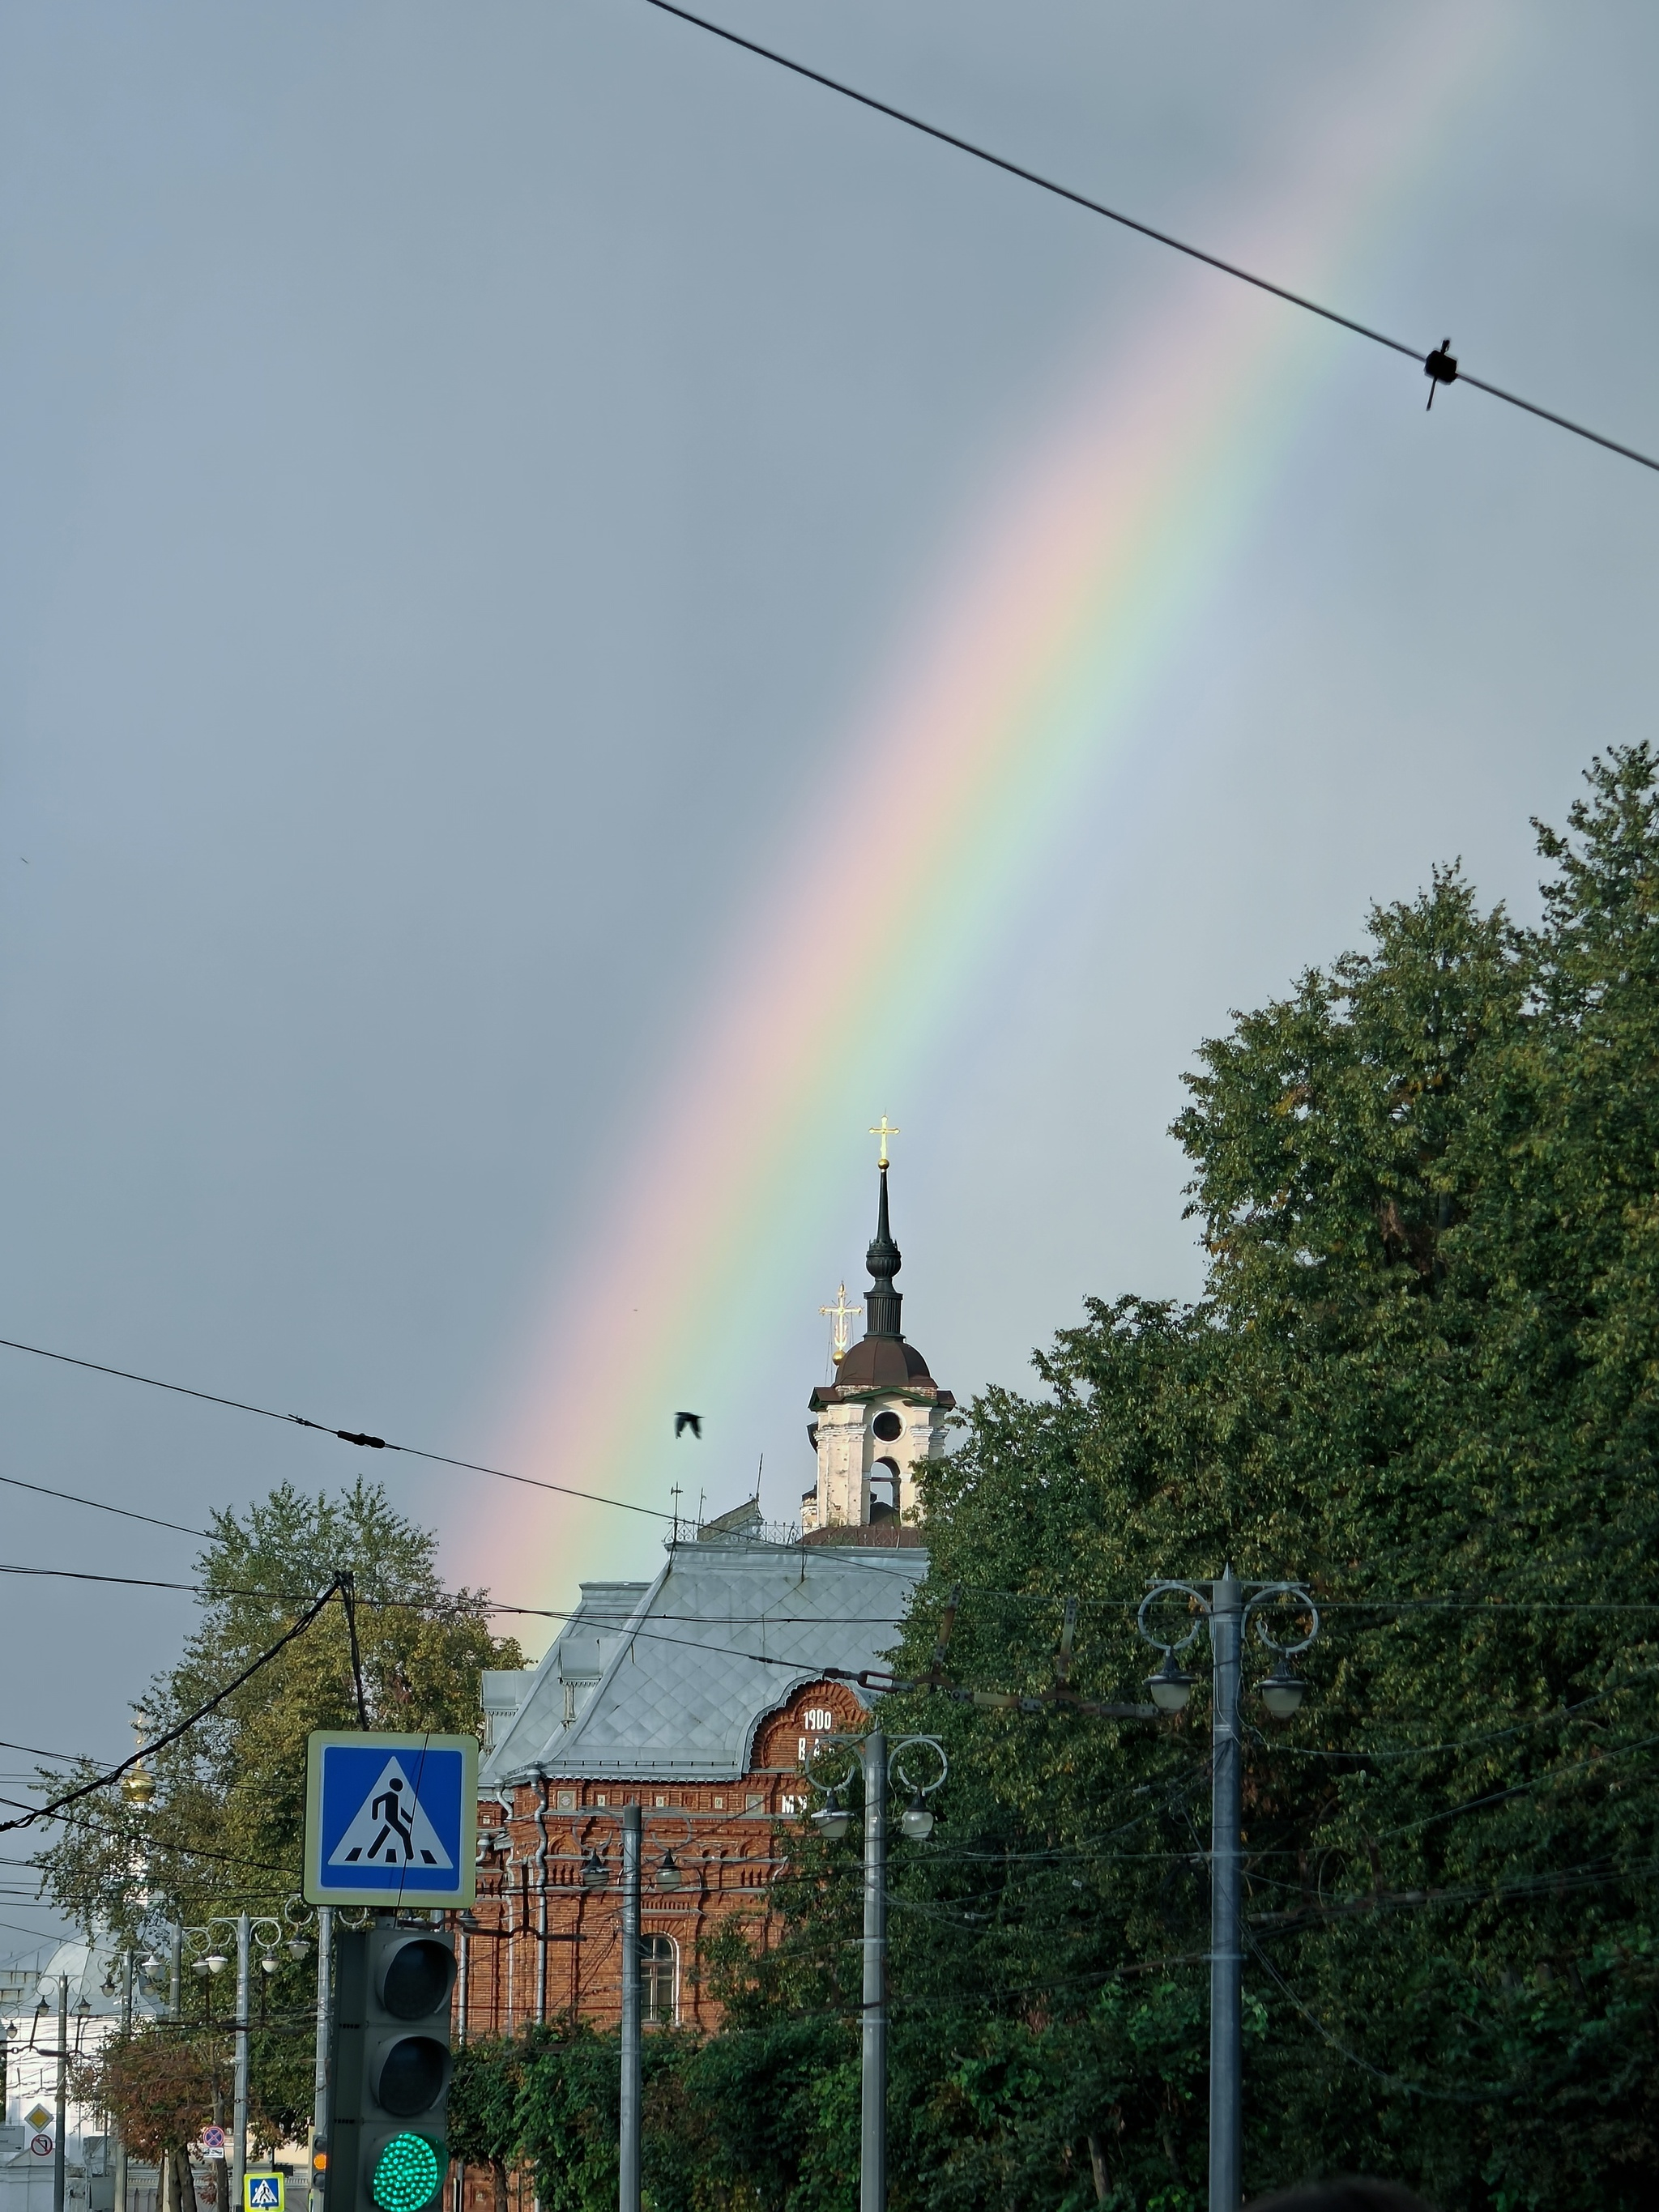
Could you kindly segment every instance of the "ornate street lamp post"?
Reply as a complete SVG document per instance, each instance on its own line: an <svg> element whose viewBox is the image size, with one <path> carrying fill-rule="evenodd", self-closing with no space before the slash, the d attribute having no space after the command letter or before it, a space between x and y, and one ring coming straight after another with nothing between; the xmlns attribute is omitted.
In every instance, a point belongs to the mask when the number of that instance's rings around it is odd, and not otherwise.
<svg viewBox="0 0 1659 2212"><path fill-rule="evenodd" d="M249 2079L252 1943L257 1938L264 1945L268 1956L282 1937L282 1923L269 1918L254 1919L246 1913L234 1917L215 1917L204 1924L181 1929L179 1936L210 1942L214 1928L232 1929L235 1942L236 1985L235 2014L233 2023L234 2059L231 2155L228 2212L240 2212L246 2165ZM216 1978L229 1962L223 1952L211 1948L192 1960L194 1972Z"/></svg>
<svg viewBox="0 0 1659 2212"><path fill-rule="evenodd" d="M836 1733L819 1739L811 1756L831 1746L855 1747L864 1780L864 1911L861 2069L860 2212L886 2212L887 2008L886 2004L888 1801L890 1780L896 1779L911 1796L900 1825L908 1838L922 1842L931 1832L934 1818L926 1801L943 1784L949 1763L939 1739L924 1735L903 1737L890 1747L878 1727L859 1738ZM850 1762L838 1784L827 1787L811 1773L809 1758L808 1780L826 1792L824 1803L809 1817L820 1833L831 1841L845 1835L851 1819L839 1796L853 1773ZM938 1760L939 1771L931 1781L921 1784L902 1765L905 1754L924 1749Z"/></svg>
<svg viewBox="0 0 1659 2212"><path fill-rule="evenodd" d="M643 1842L641 1807L635 1800L621 1808L621 1996L618 2212L641 2212L641 1901ZM611 1888L610 1868L605 1855L592 1844L583 1856L580 1879L583 1888L592 1894ZM671 1893L682 1887L684 1875L671 1849L665 1848L654 1875L657 1888Z"/></svg>
<svg viewBox="0 0 1659 2212"><path fill-rule="evenodd" d="M1263 1703L1273 1719L1288 1719L1301 1705L1304 1686L1289 1661L1310 1646L1319 1633L1319 1614L1310 1591L1297 1583L1243 1585L1228 1568L1220 1578L1205 1586L1166 1580L1153 1583L1138 1610L1137 1626L1142 1638L1164 1653L1164 1665L1148 1679L1149 1695L1162 1712L1176 1714L1188 1702L1193 1678L1176 1665L1176 1657L1207 1625L1212 1656L1212 1912L1209 2133L1209 2212L1237 2212L1242 2200L1242 2003L1241 1887L1242 1769L1239 1703L1243 1644L1252 1620L1276 1663L1260 1687ZM1184 1637L1166 1642L1148 1624L1148 1613L1159 1599L1172 1595L1188 1598L1198 1617ZM1293 1643L1276 1640L1259 1609L1270 1604L1290 1608L1292 1619L1310 1620L1309 1633Z"/></svg>

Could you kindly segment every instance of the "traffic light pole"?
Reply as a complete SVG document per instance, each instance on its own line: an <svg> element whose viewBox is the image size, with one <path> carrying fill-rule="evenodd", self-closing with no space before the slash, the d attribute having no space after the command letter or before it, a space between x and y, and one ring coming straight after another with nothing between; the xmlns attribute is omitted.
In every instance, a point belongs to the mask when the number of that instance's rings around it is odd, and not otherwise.
<svg viewBox="0 0 1659 2212"><path fill-rule="evenodd" d="M367 1928L337 1930L325 2136L325 2204L328 2212L429 2212L440 2203L448 2163L446 2109L451 2071L451 2002L455 1976L454 1943L422 1913L403 1919L384 1908L374 1912Z"/></svg>
<svg viewBox="0 0 1659 2212"><path fill-rule="evenodd" d="M641 1917L641 1812L636 1801L623 1807L622 1818L621 2049L619 2172L619 2212L641 2212L641 2003L639 1946Z"/></svg>
<svg viewBox="0 0 1659 2212"><path fill-rule="evenodd" d="M314 2046L313 2158L310 2180L308 2212L323 2212L324 2183L314 2161L318 2144L327 2156L328 2103L328 2059L331 2031L330 2009L331 1948L333 1908L323 1905L317 1910L318 1943L315 2043Z"/></svg>

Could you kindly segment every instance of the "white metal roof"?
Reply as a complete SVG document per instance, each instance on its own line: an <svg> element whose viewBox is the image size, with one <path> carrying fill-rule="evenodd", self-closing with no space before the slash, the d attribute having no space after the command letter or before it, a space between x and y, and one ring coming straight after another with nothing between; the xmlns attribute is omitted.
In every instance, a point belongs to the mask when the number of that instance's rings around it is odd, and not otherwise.
<svg viewBox="0 0 1659 2212"><path fill-rule="evenodd" d="M538 1776L572 1779L735 1779L748 1771L756 1725L797 1688L832 1668L854 1672L879 1665L896 1642L911 1594L927 1570L925 1550L703 1541L672 1545L666 1563L653 1583L583 1583L579 1608L536 1669L526 1671L526 1691L511 1718L499 1719L479 1779L483 1792Z"/></svg>

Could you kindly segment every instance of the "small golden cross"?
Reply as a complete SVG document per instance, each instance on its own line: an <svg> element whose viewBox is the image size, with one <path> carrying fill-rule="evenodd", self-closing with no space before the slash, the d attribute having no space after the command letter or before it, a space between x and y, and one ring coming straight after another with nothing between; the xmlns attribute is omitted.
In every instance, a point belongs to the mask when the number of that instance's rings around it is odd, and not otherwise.
<svg viewBox="0 0 1659 2212"><path fill-rule="evenodd" d="M851 1319L862 1314L862 1305L848 1304L846 1298L846 1286L843 1281L838 1287L837 1300L834 1305L821 1306L820 1314L833 1317L833 1358L837 1364L844 1357L850 1341L850 1333L847 1325Z"/></svg>
<svg viewBox="0 0 1659 2212"><path fill-rule="evenodd" d="M872 1126L868 1133L878 1135L879 1141L878 1165L884 1169L889 1164L887 1145L889 1138L902 1133L897 1127L890 1124L884 1111L879 1123Z"/></svg>

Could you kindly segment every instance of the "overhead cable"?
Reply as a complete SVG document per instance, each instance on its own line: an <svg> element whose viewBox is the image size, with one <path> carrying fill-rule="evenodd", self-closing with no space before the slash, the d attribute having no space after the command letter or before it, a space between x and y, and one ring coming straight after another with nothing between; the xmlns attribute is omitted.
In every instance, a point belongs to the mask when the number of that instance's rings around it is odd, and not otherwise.
<svg viewBox="0 0 1659 2212"><path fill-rule="evenodd" d="M1426 352L1398 339L984 147L667 0L647 0L650 5L730 44L1181 254L1421 364L1431 380L1430 404L1437 386L1461 381L1647 468L1659 471L1659 460L1465 371L1449 350L1449 339Z"/></svg>
<svg viewBox="0 0 1659 2212"><path fill-rule="evenodd" d="M0 1474L0 1483L82 1506L117 1515L179 1533L187 1534L210 1540L210 1532L139 1512L103 1501L95 1500L15 1477Z"/></svg>
<svg viewBox="0 0 1659 2212"><path fill-rule="evenodd" d="M179 1740L277 1656L283 1649L307 1629L341 1589L337 1577L272 1645L264 1650L197 1710L113 1767L70 1790L44 1806L28 1810L22 1818L0 1820L0 1832L31 1826L60 1814L65 1808L97 1790L112 1784L144 1759Z"/></svg>
<svg viewBox="0 0 1659 2212"><path fill-rule="evenodd" d="M383 1449L616 1508L661 1521L676 1522L684 1517L607 1496L447 1455L261 1407L14 1340L0 1338L0 1346L331 1436L361 1448ZM1400 1597L1319 1597L1322 1611L1412 1611L1659 1613L1659 1602L1574 1599L1500 1599L1471 1591ZM1024 1605L1062 1607L1072 1601L1091 1612L1134 1612L1145 1594L1070 1598L1060 1594L969 1583L958 1586L973 1596ZM903 1581L913 1589L922 1586L911 1572L836 1547L811 1547L810 1559L814 1568L872 1573ZM94 1508L148 1521L156 1517L2 1475L0 1480ZM557 1610L500 1604L482 1608L491 1613L553 1619L571 1618ZM803 1546L749 1542L745 1548L808 1557ZM158 1520L156 1524L212 1540L212 1532ZM0 1572L67 1575L70 1571L0 1566ZM286 1596L288 1593L227 1589L226 1595ZM143 1586L189 1589L196 1584L147 1581ZM114 1577L85 1577L109 1581L140 1579ZM358 1604L398 1601L372 1601L359 1595Z"/></svg>
<svg viewBox="0 0 1659 2212"><path fill-rule="evenodd" d="M650 1627L613 1625L609 1632L620 1638L659 1643L846 1682L874 1695L934 1695L983 1710L1015 1711L1027 1716L1062 1708L1097 1717L1153 1719L1158 1708L1146 1704L1091 1700L1057 1683L1030 1692L960 1685L945 1680L942 1662L946 1639L939 1643L927 1672L908 1678L878 1666L854 1670L829 1666L816 1668L803 1657L766 1654L671 1634ZM1297 1757L1353 1759L1417 1758L1444 1753L1577 1717L1580 1711L1646 1678L1635 1675L1566 1706L1465 1739L1420 1747L1329 1748L1274 1743L1274 1749ZM303 1601L310 1594L242 1585L204 1586L195 1583L0 1562L0 1575L64 1579L189 1593L205 1599L243 1597L277 1603ZM886 1616L827 1620L810 1616L754 1615L711 1618L708 1626L772 1627L901 1625ZM596 1626L579 1611L485 1602L475 1607L479 1615L525 1617ZM442 1614L453 1607L428 1600L369 1599L354 1592L355 1605L373 1610ZM702 1616L663 1613L648 1618L689 1625ZM1545 1610L1581 1609L1552 1605ZM1582 1610L1601 1610L1593 1601Z"/></svg>
<svg viewBox="0 0 1659 2212"><path fill-rule="evenodd" d="M0 1339L0 1346L76 1367L333 1437L358 1448L386 1450L550 1492L594 1502L663 1521L674 1521L674 1515L611 1497L393 1442L368 1432L350 1431L294 1413L285 1413L188 1386L185 1386L13 1340Z"/></svg>
<svg viewBox="0 0 1659 2212"><path fill-rule="evenodd" d="M240 1854L180 1843L157 1834L152 1820L146 1826L146 1842L159 1851L178 1856L205 1860L272 1875L291 1882L298 1879L292 1870L252 1859ZM54 1817L65 1826L94 1829L107 1839L112 1833L108 1821L102 1814L89 1815L60 1810ZM24 1809L21 1802L10 1796L0 1796L0 1804ZM6 1861L7 1864L40 1866L38 1857L26 1861Z"/></svg>

